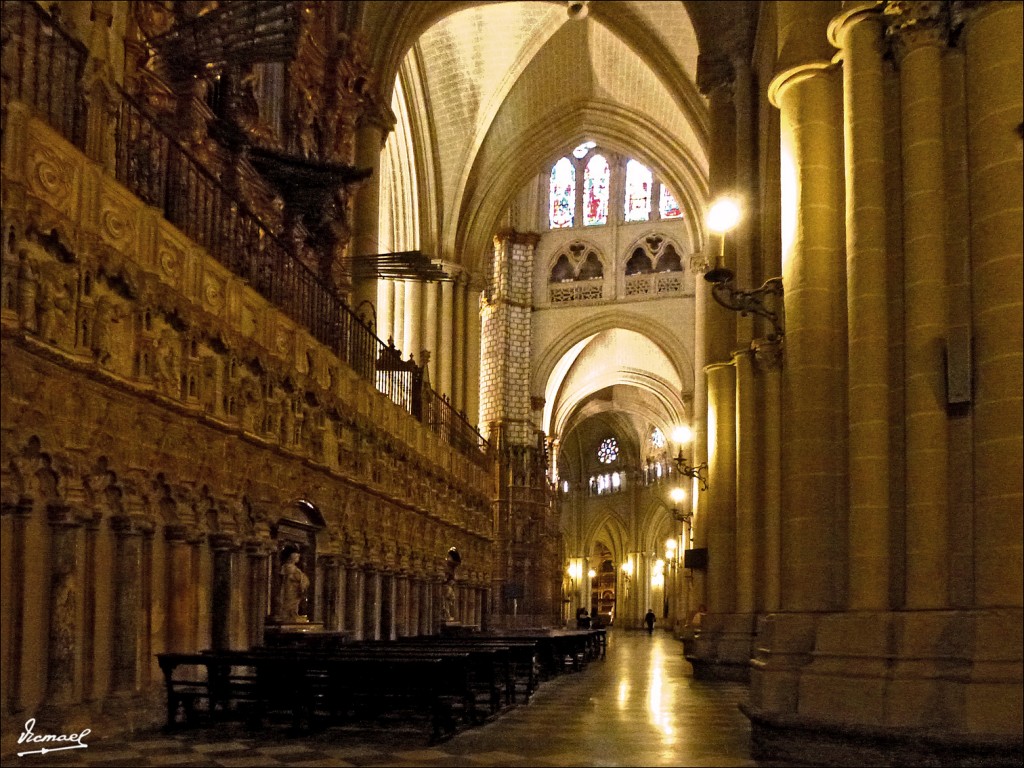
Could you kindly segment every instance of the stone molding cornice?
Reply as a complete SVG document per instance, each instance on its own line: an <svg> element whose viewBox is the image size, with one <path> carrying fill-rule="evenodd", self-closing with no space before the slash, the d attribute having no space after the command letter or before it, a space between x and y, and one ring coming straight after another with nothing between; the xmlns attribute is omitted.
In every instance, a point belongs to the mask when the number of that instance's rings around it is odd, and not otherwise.
<svg viewBox="0 0 1024 768"><path fill-rule="evenodd" d="M518 231L513 228L506 228L498 231L494 237L494 244L495 248L500 248L503 243L508 243L514 245L523 245L535 248L540 238L540 233L530 232L522 232Z"/></svg>

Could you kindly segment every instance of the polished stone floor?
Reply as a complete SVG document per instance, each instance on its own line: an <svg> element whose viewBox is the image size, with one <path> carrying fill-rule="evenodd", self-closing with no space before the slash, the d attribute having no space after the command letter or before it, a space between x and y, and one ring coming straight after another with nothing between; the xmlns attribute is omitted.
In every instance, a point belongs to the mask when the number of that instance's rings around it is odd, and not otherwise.
<svg viewBox="0 0 1024 768"><path fill-rule="evenodd" d="M606 659L592 662L581 672L566 674L542 684L528 705L517 706L490 722L461 732L443 743L429 746L423 726L352 727L332 728L313 735L291 736L279 729L258 735L239 727L203 728L170 735L157 731L133 735L131 739L101 738L102 734L91 734L87 748L47 755L5 756L4 765L46 766L434 766L763 766L749 757L749 724L737 707L747 689L740 683L694 681L680 643L667 634L610 630Z"/></svg>

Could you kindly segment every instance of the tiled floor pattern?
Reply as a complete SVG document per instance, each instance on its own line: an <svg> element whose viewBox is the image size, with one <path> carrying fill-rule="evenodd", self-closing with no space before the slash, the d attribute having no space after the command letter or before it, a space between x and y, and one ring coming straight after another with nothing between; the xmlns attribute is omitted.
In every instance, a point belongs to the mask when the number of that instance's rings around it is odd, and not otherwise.
<svg viewBox="0 0 1024 768"><path fill-rule="evenodd" d="M42 768L46 766L220 766L231 768L255 766L549 766L761 766L749 756L749 724L736 705L746 696L744 684L695 682L678 643L665 633L610 631L606 660L593 661L583 672L565 675L543 684L528 705L518 706L489 723L463 731L439 745L428 746L423 723L372 728L340 727L309 735L293 736L276 729L258 735L235 726L191 730L170 735L157 731L134 735L130 740L89 738L89 747L48 755L4 756L3 765Z"/></svg>

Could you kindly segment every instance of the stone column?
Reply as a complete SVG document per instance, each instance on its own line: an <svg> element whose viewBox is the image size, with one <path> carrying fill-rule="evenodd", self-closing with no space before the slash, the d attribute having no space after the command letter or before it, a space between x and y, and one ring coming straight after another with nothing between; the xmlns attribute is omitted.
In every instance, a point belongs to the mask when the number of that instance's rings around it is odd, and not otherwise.
<svg viewBox="0 0 1024 768"><path fill-rule="evenodd" d="M885 93L882 38L883 24L876 2L844 3L844 13L829 25L829 38L841 50L843 79L846 182L846 235L848 330L848 369L856 373L848 380L849 460L849 534L848 551L849 607L854 610L886 610L889 606L890 567L889 338L888 252L886 238Z"/></svg>
<svg viewBox="0 0 1024 768"><path fill-rule="evenodd" d="M409 635L408 623L409 613L409 579L405 574L396 576L396 610L395 633L396 637L403 637Z"/></svg>
<svg viewBox="0 0 1024 768"><path fill-rule="evenodd" d="M167 649L174 652L190 652L194 650L191 639L194 635L192 624L194 620L192 575L192 549L189 533L185 526L172 524L165 527L165 538L167 543L168 597L169 602L166 645ZM257 641L262 644L262 635Z"/></svg>
<svg viewBox="0 0 1024 768"><path fill-rule="evenodd" d="M733 96L735 84L735 71L727 56L711 57L702 54L698 59L698 86L709 101L710 132L712 144L709 153L709 195L712 200L720 195L735 194L736 170L736 111ZM719 306L710 296L710 285L701 279L696 290L707 294L708 300L703 303L706 313L704 320L704 352L706 365L729 361L736 337L736 314ZM721 243L716 234L711 241L704 244L705 253L712 267L721 251ZM727 237L725 244L725 263L736 269L735 237Z"/></svg>
<svg viewBox="0 0 1024 768"><path fill-rule="evenodd" d="M249 607L248 632L248 640L250 647L263 645L266 619L269 613L268 597L270 586L270 548L264 540L254 540L246 543L246 553L248 561L249 591L248 603Z"/></svg>
<svg viewBox="0 0 1024 768"><path fill-rule="evenodd" d="M439 304L439 287L437 283L426 283L423 285L424 301L423 328L422 333L422 348L430 352L429 360L427 365L431 386L437 391L436 381L438 374L439 337L438 332ZM447 344L447 339L440 343Z"/></svg>
<svg viewBox="0 0 1024 768"><path fill-rule="evenodd" d="M210 535L209 542L213 555L212 621L212 646L214 650L228 650L231 646L231 618L233 610L233 595L235 591L234 578L234 555L237 545L231 534L217 533Z"/></svg>
<svg viewBox="0 0 1024 768"><path fill-rule="evenodd" d="M421 592L419 579L415 577L409 577L409 612L408 631L410 636L418 636L421 632Z"/></svg>
<svg viewBox="0 0 1024 768"><path fill-rule="evenodd" d="M79 639L79 603L81 599L81 571L78 556L81 526L70 506L62 503L52 503L46 506L51 536L49 602L50 607L48 637L46 706L58 710L75 702L78 697L76 693ZM134 684L134 654L131 679ZM118 614L115 607L115 622Z"/></svg>
<svg viewBox="0 0 1024 768"><path fill-rule="evenodd" d="M381 640L381 632L382 586L380 572L371 568L366 568L364 572L364 604L363 627L363 639L370 640Z"/></svg>
<svg viewBox="0 0 1024 768"><path fill-rule="evenodd" d="M397 576L389 573L382 581L382 614L386 603L387 608L387 612L390 618L386 627L382 627L380 635L382 639L394 640L397 639L398 616L397 595Z"/></svg>
<svg viewBox="0 0 1024 768"><path fill-rule="evenodd" d="M451 337L452 355L452 405L458 411L465 411L466 353L466 276L461 273L454 286L453 293L453 328Z"/></svg>
<svg viewBox="0 0 1024 768"><path fill-rule="evenodd" d="M399 280L393 280L394 292L393 315L392 317L393 325L390 335L394 340L395 347L403 352L407 351L405 345L405 317L406 309L405 302L406 296L405 285L405 281Z"/></svg>
<svg viewBox="0 0 1024 768"><path fill-rule="evenodd" d="M353 208L353 235L351 247L354 261L358 262L360 256L376 254L378 250L380 180L379 175L381 151L390 126L386 126L384 120L367 115L357 128L356 136L355 163L358 167L370 169L372 174L357 190ZM365 301L375 306L377 299L377 280L375 276L356 279L353 286L353 299L350 305L360 311Z"/></svg>
<svg viewBox="0 0 1024 768"><path fill-rule="evenodd" d="M405 280L405 287L404 348L405 356L413 355L418 363L421 363L423 316L423 283L415 280Z"/></svg>
<svg viewBox="0 0 1024 768"><path fill-rule="evenodd" d="M322 573L322 582L323 588L321 602L322 619L325 631L336 631L340 629L341 618L339 614L339 560L337 555L324 555L318 558L320 565L318 571Z"/></svg>
<svg viewBox="0 0 1024 768"><path fill-rule="evenodd" d="M465 327L466 339L465 347L466 351L466 379L465 412L470 423L475 425L479 423L480 383L481 327L480 302L481 289L474 281L467 286L465 315L466 319Z"/></svg>
<svg viewBox="0 0 1024 768"><path fill-rule="evenodd" d="M113 694L125 696L135 694L137 686L139 627L139 619L141 611L141 593L140 589L142 533L138 520L132 516L122 515L111 518L111 524L115 535L113 601L113 641L111 649L111 690Z"/></svg>
<svg viewBox="0 0 1024 768"><path fill-rule="evenodd" d="M363 583L363 571L356 565L350 563L346 570L346 588L345 625L353 640L364 640L364 609L365 597Z"/></svg>
<svg viewBox="0 0 1024 768"><path fill-rule="evenodd" d="M903 174L905 364L906 478L906 581L905 608L943 608L949 605L948 446L943 350L940 340L947 336L947 316L945 290L945 193L941 57L947 34L939 13L928 13L925 3L916 3L893 21L900 75L902 164Z"/></svg>
<svg viewBox="0 0 1024 768"><path fill-rule="evenodd" d="M843 195L840 76L831 65L831 52L824 35L833 4L824 2L779 3L779 73L769 86L769 97L779 109L784 179L793 178L792 200L783 195L783 221L792 218L792 231L783 233L783 270L786 328L783 376L782 509L782 608L787 611L809 612L839 608L845 601L846 518L838 488L846 487L845 442L837 438L845 434L845 382L841 362L845 356Z"/></svg>
<svg viewBox="0 0 1024 768"><path fill-rule="evenodd" d="M974 397L975 602L982 607L1011 606L1022 607L1022 544L1020 530L1022 515L1021 431L1022 395L1022 223L1021 104L1022 8L1020 3L988 3L968 19L965 30L967 79L969 169L971 226L970 237L975 370ZM1016 655L1019 670L1020 648L1018 640ZM1014 711L1020 714L1019 698Z"/></svg>
<svg viewBox="0 0 1024 768"><path fill-rule="evenodd" d="M754 344L755 363L762 386L763 405L761 410L762 462L761 474L762 492L762 529L763 533L760 578L760 598L758 607L763 613L781 610L780 590L781 586L781 443L782 435L781 412L781 371L782 341L756 340Z"/></svg>
<svg viewBox="0 0 1024 768"><path fill-rule="evenodd" d="M393 335L394 328L395 296L395 283L389 279L379 279L377 285L377 335L386 343Z"/></svg>
<svg viewBox="0 0 1024 768"><path fill-rule="evenodd" d="M758 517L761 481L761 457L758 444L761 416L758 410L753 354L749 349L734 353L733 364L735 375L735 428L733 432L735 443L736 480L735 533L735 612L742 614L754 614L756 607L758 578L760 527Z"/></svg>
<svg viewBox="0 0 1024 768"><path fill-rule="evenodd" d="M420 620L419 625L419 634L424 636L432 634L432 618L433 605L431 599L431 583L428 576L424 576L419 581L419 604L420 608L419 615Z"/></svg>
<svg viewBox="0 0 1024 768"><path fill-rule="evenodd" d="M437 367L437 379L433 386L438 392L451 398L453 390L452 385L453 346L452 341L454 330L454 283L450 281L444 281L440 283L441 301L439 325L439 343Z"/></svg>
<svg viewBox="0 0 1024 768"><path fill-rule="evenodd" d="M731 363L709 365L705 370L708 382L708 431L709 447L708 486L714 491L709 494L707 508L707 536L708 558L707 581L707 605L710 613L733 613L736 608L736 369Z"/></svg>

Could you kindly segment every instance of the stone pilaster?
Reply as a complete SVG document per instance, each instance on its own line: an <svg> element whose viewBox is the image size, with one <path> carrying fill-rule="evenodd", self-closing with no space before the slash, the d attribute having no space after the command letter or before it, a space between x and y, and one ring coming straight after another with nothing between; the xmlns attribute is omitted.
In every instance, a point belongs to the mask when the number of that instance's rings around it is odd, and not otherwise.
<svg viewBox="0 0 1024 768"><path fill-rule="evenodd" d="M443 281L440 285L441 296L440 300L439 337L447 339L453 338L454 331L454 283L450 281ZM437 371L438 378L433 383L436 391L451 398L452 394L452 373L453 369L452 344L446 343L440 345L438 352Z"/></svg>

